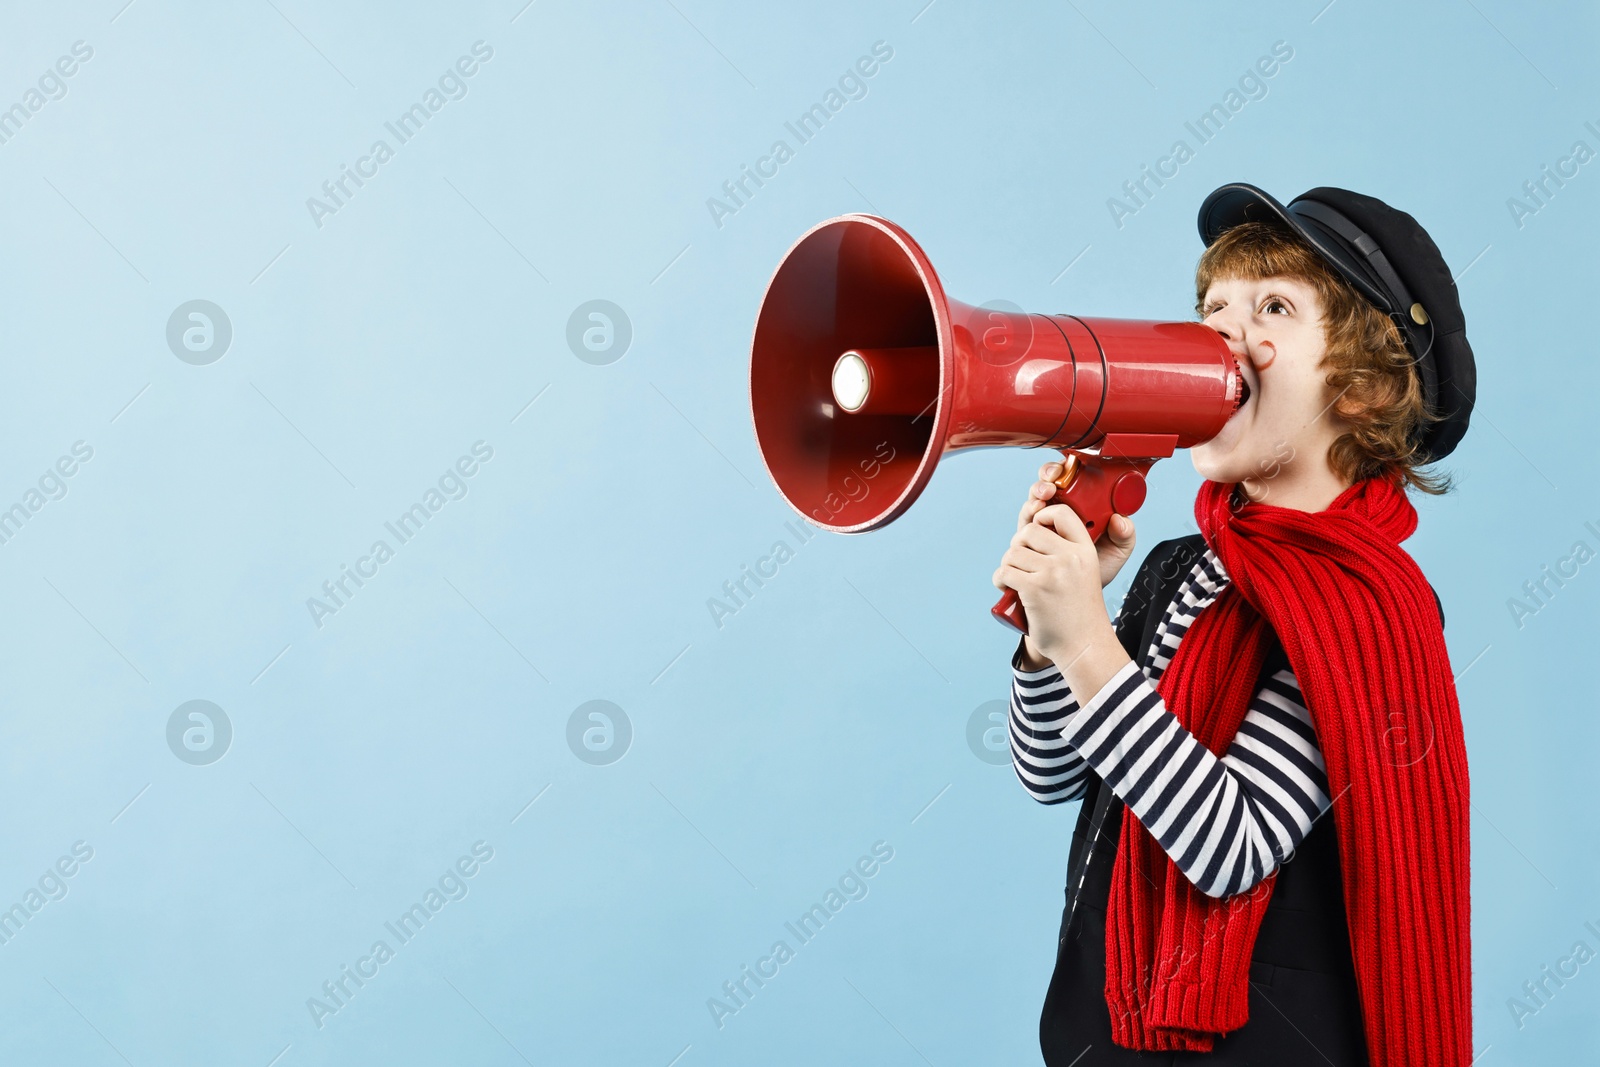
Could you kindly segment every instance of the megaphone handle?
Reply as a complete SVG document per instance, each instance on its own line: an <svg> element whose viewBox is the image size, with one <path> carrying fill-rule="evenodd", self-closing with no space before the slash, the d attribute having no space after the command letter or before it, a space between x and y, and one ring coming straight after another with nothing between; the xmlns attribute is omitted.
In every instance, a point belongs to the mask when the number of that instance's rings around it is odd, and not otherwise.
<svg viewBox="0 0 1600 1067"><path fill-rule="evenodd" d="M1064 448L1065 470L1056 481L1057 489L1049 504L1067 503L1077 513L1094 542L1098 542L1106 531L1112 514L1133 515L1142 505L1146 496L1145 476L1155 462L1155 458L1105 457ZM1022 634L1028 634L1028 624L1020 598L1014 590L1007 589L990 612L1001 623Z"/></svg>

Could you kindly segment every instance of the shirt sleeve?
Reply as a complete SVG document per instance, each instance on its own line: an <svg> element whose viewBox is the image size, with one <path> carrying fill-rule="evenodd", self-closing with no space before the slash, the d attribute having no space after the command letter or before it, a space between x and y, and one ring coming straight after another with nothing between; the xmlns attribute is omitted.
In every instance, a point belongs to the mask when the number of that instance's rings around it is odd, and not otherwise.
<svg viewBox="0 0 1600 1067"><path fill-rule="evenodd" d="M1022 647L1020 642L1014 658L1008 731L1015 773L1029 795L1041 803L1054 804L1080 798L1087 789L1087 765L1062 736L1062 728L1069 716L1080 710L1068 684L1054 663L1038 671L1025 671L1020 666Z"/></svg>
<svg viewBox="0 0 1600 1067"><path fill-rule="evenodd" d="M1155 838L1185 876L1208 896L1223 898L1251 888L1287 860L1321 814L1330 807L1325 765L1293 672L1284 668L1265 680L1254 696L1236 737L1222 758L1210 752L1167 708L1145 671L1130 661L1080 708L1068 697L1031 704L1036 709L1047 703L1054 711L1056 728L1046 752L1065 753L1059 766L1071 768L1080 795L1085 764L1101 777ZM1020 671L1013 692L1038 696L1049 684L1023 691ZM1035 792L1018 757L1018 776ZM1014 719L1013 746L1018 744Z"/></svg>

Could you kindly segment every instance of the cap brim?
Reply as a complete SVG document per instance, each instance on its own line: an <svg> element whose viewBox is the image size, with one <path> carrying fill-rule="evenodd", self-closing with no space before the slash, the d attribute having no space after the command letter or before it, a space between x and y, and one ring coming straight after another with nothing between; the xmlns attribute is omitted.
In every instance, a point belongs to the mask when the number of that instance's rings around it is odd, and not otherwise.
<svg viewBox="0 0 1600 1067"><path fill-rule="evenodd" d="M1261 189L1244 183L1230 183L1219 188L1209 195L1200 208L1198 219L1199 233L1207 248L1226 230L1247 221L1265 222L1298 233L1300 228L1289 214L1285 206Z"/></svg>
<svg viewBox="0 0 1600 1067"><path fill-rule="evenodd" d="M1203 242L1208 247L1227 229L1245 222L1262 222L1293 233L1306 242L1345 279L1380 310L1393 313L1395 301L1378 279L1334 236L1315 221L1297 214L1261 189L1244 183L1230 183L1215 190L1202 204L1198 217L1198 226Z"/></svg>

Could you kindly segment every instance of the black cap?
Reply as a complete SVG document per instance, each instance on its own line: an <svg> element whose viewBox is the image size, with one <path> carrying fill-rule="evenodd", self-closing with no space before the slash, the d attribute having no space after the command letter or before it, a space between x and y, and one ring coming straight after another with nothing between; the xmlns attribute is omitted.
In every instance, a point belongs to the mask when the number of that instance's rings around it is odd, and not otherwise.
<svg viewBox="0 0 1600 1067"><path fill-rule="evenodd" d="M1465 333L1464 317L1451 273L1435 243L1413 217L1374 198L1341 189L1322 187L1303 193L1286 207L1260 189L1244 183L1230 183L1209 194L1199 210L1198 227L1207 248L1227 229L1247 221L1263 222L1294 233L1312 247L1335 271L1398 326L1414 361L1428 407L1445 418L1426 427L1420 449L1426 463L1450 454L1466 432L1476 393L1475 361Z"/></svg>

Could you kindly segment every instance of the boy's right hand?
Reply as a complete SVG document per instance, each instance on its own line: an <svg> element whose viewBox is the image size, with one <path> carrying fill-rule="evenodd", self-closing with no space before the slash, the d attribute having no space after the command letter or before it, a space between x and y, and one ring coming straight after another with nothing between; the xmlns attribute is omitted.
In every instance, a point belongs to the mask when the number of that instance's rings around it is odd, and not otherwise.
<svg viewBox="0 0 1600 1067"><path fill-rule="evenodd" d="M1136 543L1134 524L1130 518L1119 513L1112 516L1106 533L1096 544L1099 561L1102 589L1112 582L1131 556ZM1039 511L1050 504L1057 490L1054 480L1062 476L1064 467L1062 462L1050 462L1041 466L1038 481L1030 487L1029 495L1019 514L1017 527L1019 531L1032 521Z"/></svg>
<svg viewBox="0 0 1600 1067"><path fill-rule="evenodd" d="M1131 555L1135 544L1134 524L1126 515L1114 514L1110 520L1108 531L1096 544L1099 559L1102 588L1108 586ZM1063 462L1052 462L1042 465L1039 472L1040 480L1030 487L1029 496L1019 513L1018 532L1033 520L1038 512L1050 504L1058 488L1053 482L1064 473ZM1023 635L1022 669L1034 671L1049 665L1051 661L1041 654L1028 635Z"/></svg>

